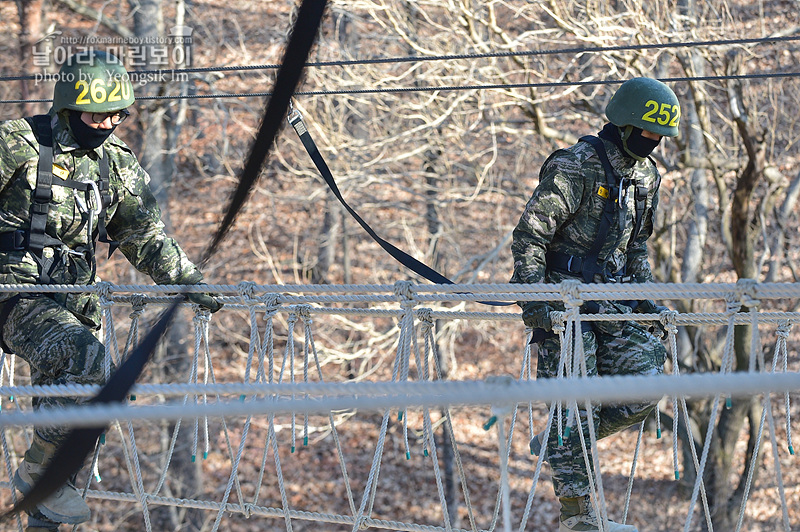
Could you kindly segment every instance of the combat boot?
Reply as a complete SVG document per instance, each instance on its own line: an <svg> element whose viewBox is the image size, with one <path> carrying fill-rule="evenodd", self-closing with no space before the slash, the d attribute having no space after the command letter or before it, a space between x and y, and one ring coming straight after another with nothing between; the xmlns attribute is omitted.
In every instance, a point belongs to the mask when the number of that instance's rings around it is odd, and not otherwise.
<svg viewBox="0 0 800 532"><path fill-rule="evenodd" d="M539 456L541 452L544 436L544 432L540 432L533 436L529 443L530 451L532 455Z"/></svg>
<svg viewBox="0 0 800 532"><path fill-rule="evenodd" d="M35 514L29 516L27 526L24 532L58 532L59 528L59 524L51 521L44 517L38 510Z"/></svg>
<svg viewBox="0 0 800 532"><path fill-rule="evenodd" d="M37 510L47 519L57 523L78 524L88 520L91 513L88 506L75 487L70 483L66 483L37 506ZM36 483L55 454L56 450L56 445L43 440L35 434L30 448L26 453L14 476L14 484L24 494L28 493Z"/></svg>
<svg viewBox="0 0 800 532"><path fill-rule="evenodd" d="M559 532L599 532L600 528L597 516L591 503L591 497L587 496L571 498L558 498L561 505L561 510ZM604 528L604 532L638 532L634 526L620 524L609 520Z"/></svg>

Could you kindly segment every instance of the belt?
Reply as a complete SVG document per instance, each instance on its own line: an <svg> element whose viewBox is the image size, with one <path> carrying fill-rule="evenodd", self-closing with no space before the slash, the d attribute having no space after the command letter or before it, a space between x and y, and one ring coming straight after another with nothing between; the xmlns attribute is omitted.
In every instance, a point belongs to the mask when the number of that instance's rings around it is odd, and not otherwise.
<svg viewBox="0 0 800 532"><path fill-rule="evenodd" d="M546 266L548 270L554 270L564 273L575 274L579 274L583 272L584 258L582 257L554 251L548 251L545 256Z"/></svg>
<svg viewBox="0 0 800 532"><path fill-rule="evenodd" d="M21 251L29 249L30 241L30 233L26 230L19 229L14 231L0 232L0 252L6 252ZM45 247L62 247L65 245L58 239L45 234L39 238Z"/></svg>
<svg viewBox="0 0 800 532"><path fill-rule="evenodd" d="M0 233L0 251L10 252L11 251L19 251L27 249L29 243L28 232L23 230L17 230L13 231Z"/></svg>
<svg viewBox="0 0 800 532"><path fill-rule="evenodd" d="M566 253L554 251L547 251L545 257L547 271L550 270L573 275L583 275L584 269L588 268L593 275L596 282L616 283L617 282L630 282L633 277L624 275L624 270L612 272L607 267L601 268L596 264L589 264L584 257L572 255Z"/></svg>

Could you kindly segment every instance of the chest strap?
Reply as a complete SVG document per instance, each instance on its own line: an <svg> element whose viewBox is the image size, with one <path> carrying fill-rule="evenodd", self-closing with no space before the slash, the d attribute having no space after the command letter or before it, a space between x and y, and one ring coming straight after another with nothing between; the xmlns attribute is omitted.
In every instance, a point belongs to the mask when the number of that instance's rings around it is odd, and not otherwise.
<svg viewBox="0 0 800 532"><path fill-rule="evenodd" d="M32 195L29 231L21 230L0 234L0 251L9 251L28 249L39 267L39 284L51 284L51 275L55 260L62 252L71 252L61 240L46 233L47 223L52 196L52 187L54 183L66 187L85 192L92 190L94 184L67 179L62 179L53 175L53 135L50 115L36 115L29 120L35 130L39 146L39 155L36 186ZM107 238L106 217L107 209L111 202L108 158L104 149L98 162L100 179L96 185L99 192L98 234L100 242L109 243L109 257L119 244ZM87 250L92 267L92 282L95 274L96 266L94 247L94 234L89 239ZM55 248L54 258L45 258L44 247ZM87 223L92 224L91 216ZM84 252L74 251L82 255Z"/></svg>

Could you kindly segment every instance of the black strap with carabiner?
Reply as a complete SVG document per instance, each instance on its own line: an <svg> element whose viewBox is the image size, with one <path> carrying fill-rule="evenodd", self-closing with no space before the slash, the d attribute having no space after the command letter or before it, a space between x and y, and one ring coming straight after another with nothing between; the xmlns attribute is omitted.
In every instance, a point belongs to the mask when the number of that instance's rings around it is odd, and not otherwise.
<svg viewBox="0 0 800 532"><path fill-rule="evenodd" d="M428 280L438 284L455 284L454 282L429 266L416 259L379 236L363 218L346 202L341 193L333 175L316 145L303 121L301 114L294 107L287 117L289 122L295 130L310 157L328 186L335 196L350 214L358 223L383 249L404 266L414 272ZM479 301L479 303L495 306L506 306L516 304L511 302Z"/></svg>

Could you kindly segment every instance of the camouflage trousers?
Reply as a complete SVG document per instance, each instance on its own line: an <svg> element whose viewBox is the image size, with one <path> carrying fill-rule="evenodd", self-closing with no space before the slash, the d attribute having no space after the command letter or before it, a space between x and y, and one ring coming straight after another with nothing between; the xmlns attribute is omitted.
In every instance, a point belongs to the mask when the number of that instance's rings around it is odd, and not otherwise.
<svg viewBox="0 0 800 532"><path fill-rule="evenodd" d="M591 330L583 332L582 338L588 376L657 375L662 373L667 352L662 343L637 322L595 322ZM552 479L556 497L577 497L590 494L589 478L580 438L573 421L573 426L568 438L563 438L563 445L558 444L557 424L552 425L547 444L547 457L552 470ZM591 410L595 433L598 439L614 434L645 419L655 406L655 402L634 404L592 404ZM537 378L556 378L558 374L561 347L558 337L544 340L539 347ZM585 402L579 405L579 413L587 450L591 451ZM589 451L589 464L593 463Z"/></svg>
<svg viewBox="0 0 800 532"><path fill-rule="evenodd" d="M3 339L12 352L24 359L30 367L32 385L53 385L68 384L97 385L105 382L104 357L104 346L97 337L98 331L92 331L63 306L46 296L21 299L13 306L3 327ZM86 402L87 398L61 397L33 398L33 408L74 405ZM67 427L35 427L36 434L48 442L59 444L69 431Z"/></svg>

